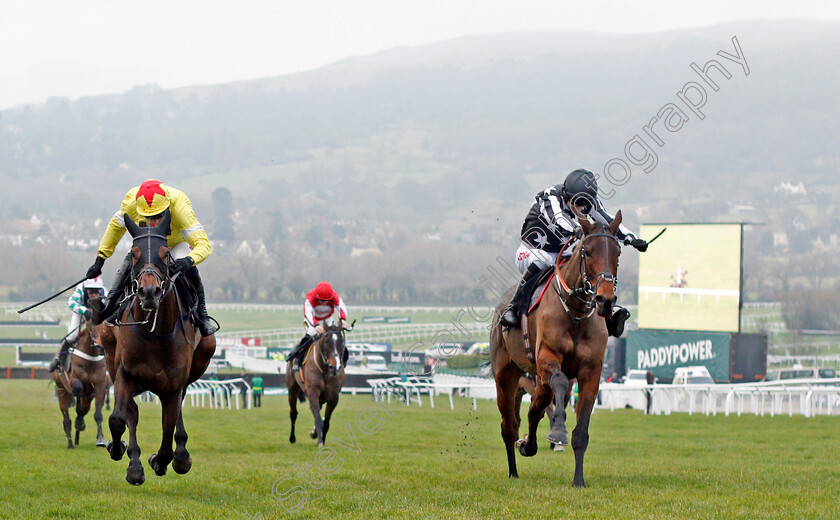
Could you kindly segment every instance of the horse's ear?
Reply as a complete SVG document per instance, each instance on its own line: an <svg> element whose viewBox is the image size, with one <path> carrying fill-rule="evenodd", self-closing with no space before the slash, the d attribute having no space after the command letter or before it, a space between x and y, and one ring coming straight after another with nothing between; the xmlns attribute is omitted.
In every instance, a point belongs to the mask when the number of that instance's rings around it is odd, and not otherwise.
<svg viewBox="0 0 840 520"><path fill-rule="evenodd" d="M610 223L609 228L610 232L615 235L618 229L618 228L622 221L622 213L620 209L616 214L616 215L612 222Z"/></svg>
<svg viewBox="0 0 840 520"><path fill-rule="evenodd" d="M132 237L136 236L140 231L139 227L131 218L127 213L123 215L125 225Z"/></svg>
<svg viewBox="0 0 840 520"><path fill-rule="evenodd" d="M156 232L160 234L164 237L166 237L170 234L171 214L170 210L167 208L165 211L161 221L155 228Z"/></svg>
<svg viewBox="0 0 840 520"><path fill-rule="evenodd" d="M587 216L583 216L585 217L579 219L579 222L583 231L584 235L591 234L595 228L594 224Z"/></svg>

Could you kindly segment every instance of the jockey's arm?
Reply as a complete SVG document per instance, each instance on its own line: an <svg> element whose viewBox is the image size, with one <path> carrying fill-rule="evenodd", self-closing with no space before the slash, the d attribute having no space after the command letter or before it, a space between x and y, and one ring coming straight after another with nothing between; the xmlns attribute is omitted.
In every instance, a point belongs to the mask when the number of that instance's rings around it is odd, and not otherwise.
<svg viewBox="0 0 840 520"><path fill-rule="evenodd" d="M192 249L188 256L192 259L195 265L199 264L207 258L212 252L212 247L208 235L196 217L189 199L184 195L176 198L171 203L170 211L172 216L172 227L179 230L185 240L188 242Z"/></svg>
<svg viewBox="0 0 840 520"><path fill-rule="evenodd" d="M81 315L84 315L88 309L81 303L84 293L83 284L79 284L71 295L68 300L68 306L73 313Z"/></svg>
<svg viewBox="0 0 840 520"><path fill-rule="evenodd" d="M308 298L304 302L304 317L307 324L314 327L317 323L317 321L314 316L314 309L311 304Z"/></svg>
<svg viewBox="0 0 840 520"><path fill-rule="evenodd" d="M632 241L638 238L637 236L622 224L619 225L616 235L624 244L628 244ZM607 212L600 199L597 199L597 207L596 209L600 216L605 219L608 224L613 221L615 217Z"/></svg>
<svg viewBox="0 0 840 520"><path fill-rule="evenodd" d="M133 190L129 190L119 209L110 220L99 246L97 254L100 258L107 259L113 254L115 248L126 231L123 215L127 213L133 218L137 215L131 216L130 207L134 199Z"/></svg>

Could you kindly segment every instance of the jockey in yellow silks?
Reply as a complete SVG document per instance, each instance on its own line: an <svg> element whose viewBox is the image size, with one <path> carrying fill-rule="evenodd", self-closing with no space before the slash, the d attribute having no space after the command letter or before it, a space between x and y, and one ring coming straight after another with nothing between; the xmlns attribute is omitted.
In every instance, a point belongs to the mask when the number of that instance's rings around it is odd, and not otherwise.
<svg viewBox="0 0 840 520"><path fill-rule="evenodd" d="M172 269L180 271L196 290L198 300L197 309L199 330L203 336L212 335L216 330L207 313L203 284L196 266L212 253L211 243L203 227L196 217L189 199L184 193L155 179L151 179L128 191L119 209L111 219L99 246L95 263L88 269L88 279L99 275L105 260L112 255L116 246L126 231L123 215L127 214L135 222L145 222L150 226L157 225L167 208L171 215L170 233L167 238L171 256L175 261ZM98 324L107 319L117 310L118 302L128 280L131 269L131 257L129 253L117 274L114 284L108 294L106 307L101 312L94 312L94 323Z"/></svg>

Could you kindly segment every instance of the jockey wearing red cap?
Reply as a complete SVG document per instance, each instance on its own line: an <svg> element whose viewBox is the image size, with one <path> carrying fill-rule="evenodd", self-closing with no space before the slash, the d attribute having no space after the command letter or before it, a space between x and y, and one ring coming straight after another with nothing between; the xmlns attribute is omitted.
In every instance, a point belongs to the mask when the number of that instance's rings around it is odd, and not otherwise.
<svg viewBox="0 0 840 520"><path fill-rule="evenodd" d="M299 369L299 354L305 350L313 340L314 335L325 332L322 322L332 326L335 309L339 309L340 326L346 328L347 310L343 301L328 282L320 282L313 290L308 293L304 302L304 311L306 334L295 348L288 355L287 362L293 362L292 367L295 371Z"/></svg>
<svg viewBox="0 0 840 520"><path fill-rule="evenodd" d="M197 325L203 337L212 335L216 329L207 313L203 285L196 267L212 253L212 247L206 233L196 217L189 199L184 193L155 179L150 179L128 191L119 209L110 221L99 246L95 263L88 269L88 278L99 276L105 260L113 254L116 246L126 231L123 215L127 214L134 222L144 222L151 226L157 225L167 210L171 216L170 233L167 238L171 257L176 260L170 269L182 272L184 276L196 290L198 299L196 312L198 316ZM131 253L124 261L109 292L106 307L100 310L94 308L93 321L96 326L116 312L118 302L128 281L131 268Z"/></svg>

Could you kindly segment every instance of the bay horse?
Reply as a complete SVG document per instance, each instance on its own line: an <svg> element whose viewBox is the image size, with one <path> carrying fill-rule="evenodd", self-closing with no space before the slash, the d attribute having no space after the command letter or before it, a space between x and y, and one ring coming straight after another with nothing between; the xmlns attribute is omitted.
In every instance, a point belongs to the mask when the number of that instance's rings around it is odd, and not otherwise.
<svg viewBox="0 0 840 520"><path fill-rule="evenodd" d="M182 416L182 404L188 386L205 372L216 347L215 335L202 337L189 318L190 312L175 287L175 280L181 274L169 275L171 261L167 240L170 229L171 215L167 210L157 227L140 228L126 213L124 217L125 224L133 239L131 251L131 293L126 298L128 304L119 312L114 326L103 325L100 336L105 350L108 369L114 379L114 407L108 423L113 438L106 446L112 460L119 461L126 452L130 459L125 478L131 484L140 486L145 480L136 433L139 409L133 398L146 390L159 396L162 408L162 439L160 447L147 461L157 476L164 476L171 461L175 473L184 474L191 469L192 460L186 448L187 437ZM121 440L127 426L129 431L129 444ZM173 454L173 433L176 448ZM101 301L95 310L101 310Z"/></svg>
<svg viewBox="0 0 840 520"><path fill-rule="evenodd" d="M344 329L339 325L328 325L323 333L315 337L297 373L291 370L291 363L287 363L286 374L286 383L290 408L291 432L289 439L290 443L296 443L295 422L298 415L297 408L297 399L304 400L304 395L308 400L316 424L310 433L310 437L318 440L318 447L323 447L330 424L330 418L338 403L345 378L345 370L342 362L345 354L345 344L344 331L352 329ZM321 418L321 409L326 402L325 418Z"/></svg>
<svg viewBox="0 0 840 520"><path fill-rule="evenodd" d="M505 329L499 319L493 326L490 337L491 363L497 390L497 405L502 416L501 431L506 450L510 477L518 478L514 451L515 445L522 456L534 456L537 451L536 431L548 405L554 398L555 408L559 411L557 425L549 434L563 444L569 443L565 426L565 406L571 379L578 379L579 396L576 406L577 424L572 434L572 445L575 457L574 487L584 487L583 462L589 439L588 429L591 413L599 391L600 377L608 335L605 318L610 316L616 300L615 289L618 260L621 249L616 233L622 218L620 210L611 223L598 222L579 214L583 235L576 245L570 258L561 266L556 263L550 285L537 309L522 320L532 333L536 350L535 361L530 360L521 328ZM515 405L520 376L525 373L536 374L537 380L535 394L528 413L529 429L525 438L517 441L519 422ZM508 301L505 297L497 308L498 317L504 311Z"/></svg>
<svg viewBox="0 0 840 520"><path fill-rule="evenodd" d="M96 335L90 319L86 319L82 329L79 333L76 345L68 351L70 368L67 372L62 365L52 373L63 421L64 430L68 444L68 449L73 449L74 445L71 436L71 424L69 409L75 400L76 413L75 428L76 428L75 445L79 445L80 433L86 429L84 417L90 410L91 402L95 400L94 419L97 425L96 446L102 447L106 445L102 430L102 408L106 398L109 386L109 380L105 367L104 356L99 350L100 346L96 342Z"/></svg>

